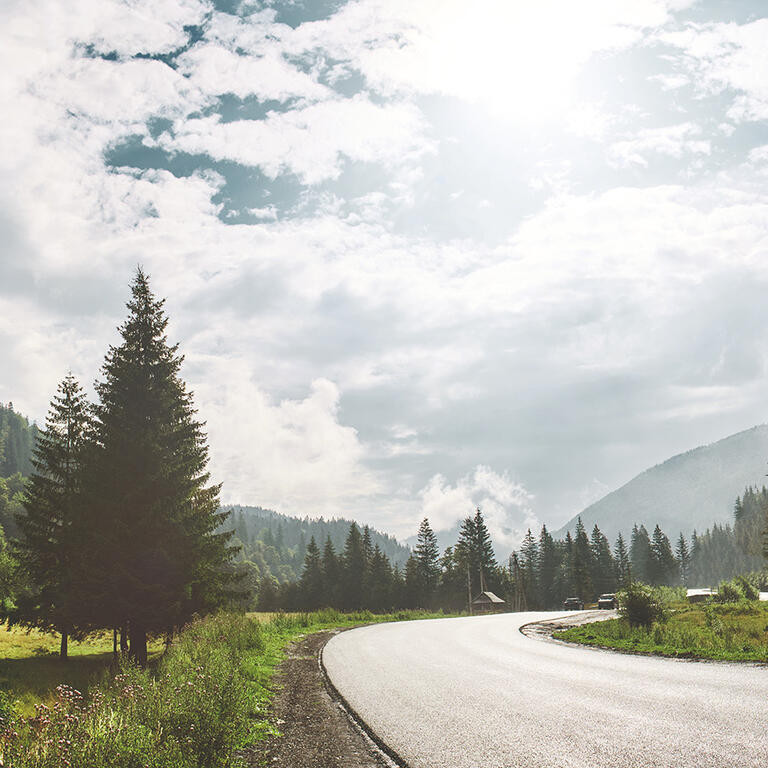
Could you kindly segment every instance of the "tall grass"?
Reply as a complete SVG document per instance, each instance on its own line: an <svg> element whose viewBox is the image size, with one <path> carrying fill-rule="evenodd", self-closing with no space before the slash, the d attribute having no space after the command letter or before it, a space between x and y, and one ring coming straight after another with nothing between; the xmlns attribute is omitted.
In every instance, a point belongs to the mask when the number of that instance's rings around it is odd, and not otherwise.
<svg viewBox="0 0 768 768"><path fill-rule="evenodd" d="M310 614L276 614L266 623L236 614L221 614L191 623L162 657L155 670L141 669L124 661L85 693L65 685L57 687L53 704L38 704L34 717L22 718L12 715L9 701L0 701L0 765L18 768L231 768L242 765L238 750L273 730L267 716L272 674L288 642L303 633L330 627L347 626L377 621L435 617L435 613L405 612L378 617L366 611L350 615L328 610Z"/></svg>

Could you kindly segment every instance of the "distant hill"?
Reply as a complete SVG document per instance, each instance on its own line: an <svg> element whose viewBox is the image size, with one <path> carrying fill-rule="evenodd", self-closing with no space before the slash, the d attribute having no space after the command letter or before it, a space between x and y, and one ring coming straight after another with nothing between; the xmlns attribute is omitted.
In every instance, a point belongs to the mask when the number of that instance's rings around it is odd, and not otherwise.
<svg viewBox="0 0 768 768"><path fill-rule="evenodd" d="M688 535L695 529L700 533L715 523L732 523L734 502L747 486L761 487L765 484L768 456L768 425L761 425L676 456L643 472L617 490L610 493L581 512L582 521L589 532L596 523L612 543L620 531L626 536L635 522L644 524L650 532L657 522L670 538L674 539L681 531ZM560 539L575 528L577 516L552 535Z"/></svg>
<svg viewBox="0 0 768 768"><path fill-rule="evenodd" d="M10 477L18 472L27 477L32 472L31 457L38 429L34 423L30 424L27 418L17 413L11 402L7 404L0 403L0 477Z"/></svg>
<svg viewBox="0 0 768 768"><path fill-rule="evenodd" d="M238 540L243 546L239 559L255 565L260 578L270 574L280 583L295 581L301 576L307 546L312 536L321 550L329 536L337 554L341 554L352 521L347 519L301 518L293 517L259 507L235 505L226 505L223 509L231 511L225 527L234 530ZM370 528L372 546L378 545L393 565L397 564L403 569L411 550L389 535ZM358 523L361 532L364 527Z"/></svg>

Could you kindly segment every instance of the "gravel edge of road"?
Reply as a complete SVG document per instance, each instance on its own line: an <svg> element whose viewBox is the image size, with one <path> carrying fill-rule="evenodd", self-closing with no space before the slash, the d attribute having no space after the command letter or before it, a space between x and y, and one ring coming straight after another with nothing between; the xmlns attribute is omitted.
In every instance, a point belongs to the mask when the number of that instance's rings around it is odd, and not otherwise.
<svg viewBox="0 0 768 768"><path fill-rule="evenodd" d="M411 768L404 759L394 750L389 747L368 725L333 684L323 662L323 653L326 645L336 635L334 634L326 640L319 649L317 659L318 667L326 689L330 697L345 713L353 727L369 742L369 746L388 768Z"/></svg>

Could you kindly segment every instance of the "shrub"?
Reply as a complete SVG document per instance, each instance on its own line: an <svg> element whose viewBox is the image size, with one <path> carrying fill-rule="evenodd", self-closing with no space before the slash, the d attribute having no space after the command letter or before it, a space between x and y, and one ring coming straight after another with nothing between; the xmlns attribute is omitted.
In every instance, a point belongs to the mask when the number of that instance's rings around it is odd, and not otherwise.
<svg viewBox="0 0 768 768"><path fill-rule="evenodd" d="M735 580L741 588L745 599L751 601L759 601L759 591L745 576L740 576Z"/></svg>
<svg viewBox="0 0 768 768"><path fill-rule="evenodd" d="M745 596L743 588L739 582L735 581L723 582L719 586L717 595L713 598L715 602L722 603L731 603L738 602L744 599Z"/></svg>
<svg viewBox="0 0 768 768"><path fill-rule="evenodd" d="M649 627L655 622L664 622L667 617L664 607L657 591L648 585L638 582L632 582L618 595L620 615L626 619L631 626Z"/></svg>

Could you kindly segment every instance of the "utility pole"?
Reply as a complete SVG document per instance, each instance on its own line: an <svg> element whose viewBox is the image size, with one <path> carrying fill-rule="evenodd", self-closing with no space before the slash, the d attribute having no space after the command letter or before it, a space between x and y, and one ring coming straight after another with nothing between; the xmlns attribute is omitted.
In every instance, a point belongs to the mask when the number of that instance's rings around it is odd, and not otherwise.
<svg viewBox="0 0 768 768"><path fill-rule="evenodd" d="M467 580L468 602L468 610L470 617L472 614L472 600L471 587L470 570L469 563L467 563Z"/></svg>

